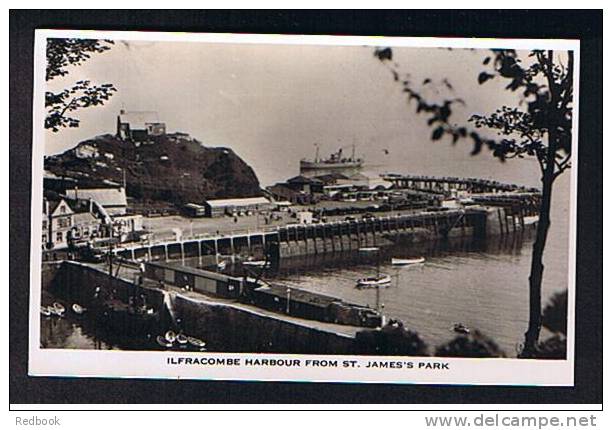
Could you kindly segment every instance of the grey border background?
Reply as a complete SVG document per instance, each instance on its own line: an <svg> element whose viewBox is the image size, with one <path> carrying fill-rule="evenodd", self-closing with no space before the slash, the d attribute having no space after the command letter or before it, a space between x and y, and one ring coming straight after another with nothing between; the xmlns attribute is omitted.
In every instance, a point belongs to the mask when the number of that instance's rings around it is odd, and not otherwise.
<svg viewBox="0 0 612 430"><path fill-rule="evenodd" d="M602 11L239 11L10 11L10 104L9 108L10 202L10 280L9 284L10 306L10 403L602 403L602 147L603 125L602 96L603 75L602 30ZM409 386L403 385L228 382L27 377L30 211L30 184L32 125L32 85L34 32L36 28L256 33L466 37L545 38L581 39L580 83L578 207L576 297L576 384L574 388L548 387Z"/></svg>

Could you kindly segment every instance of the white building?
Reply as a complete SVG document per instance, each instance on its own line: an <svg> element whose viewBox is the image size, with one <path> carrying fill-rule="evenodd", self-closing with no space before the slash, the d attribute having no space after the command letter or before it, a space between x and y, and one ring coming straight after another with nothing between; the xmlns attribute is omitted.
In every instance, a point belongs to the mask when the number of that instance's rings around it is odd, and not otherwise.
<svg viewBox="0 0 612 430"><path fill-rule="evenodd" d="M220 199L207 200L204 204L206 211L206 215L209 217L216 217L226 215L232 215L250 211L257 212L272 209L272 205L269 200L264 197L252 197L248 198Z"/></svg>
<svg viewBox="0 0 612 430"><path fill-rule="evenodd" d="M122 215L126 214L127 208L127 200L125 188L121 187L109 187L107 188L77 188L66 190L67 197L74 199L90 199L95 201L105 209L109 216Z"/></svg>
<svg viewBox="0 0 612 430"><path fill-rule="evenodd" d="M117 136L123 140L129 140L140 141L145 140L151 136L158 136L166 134L166 123L160 120L157 112L153 111L134 111L128 112L122 109L117 118Z"/></svg>
<svg viewBox="0 0 612 430"><path fill-rule="evenodd" d="M389 189L393 186L392 182L387 181L382 178L379 174L366 172L361 172L350 176L346 179L339 179L338 182L339 185L351 185L357 188L371 190L378 190Z"/></svg>
<svg viewBox="0 0 612 430"><path fill-rule="evenodd" d="M98 157L99 153L98 149L94 146L90 144L81 144L74 148L74 153L77 158L83 159L90 158L94 158Z"/></svg>

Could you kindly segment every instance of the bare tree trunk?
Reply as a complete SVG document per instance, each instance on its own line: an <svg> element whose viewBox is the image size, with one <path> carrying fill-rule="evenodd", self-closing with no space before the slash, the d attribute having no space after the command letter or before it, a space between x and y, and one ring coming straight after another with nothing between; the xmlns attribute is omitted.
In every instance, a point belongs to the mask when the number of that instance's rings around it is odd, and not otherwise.
<svg viewBox="0 0 612 430"><path fill-rule="evenodd" d="M555 178L555 158L557 151L557 133L553 130L549 130L546 164L543 170L542 181L543 186L542 191L542 199L539 212L539 216L536 237L533 247L531 266L529 280L529 321L528 328L525 334L524 348L520 355L523 358L530 358L536 355L542 321L542 315L541 292L544 268L543 261L543 255L550 225L550 215L553 185Z"/></svg>
<svg viewBox="0 0 612 430"><path fill-rule="evenodd" d="M535 356L541 327L542 314L541 295L541 289L544 269L543 260L543 255L547 239L550 223L550 215L553 178L543 177L543 183L542 198L537 229L536 237L533 248L529 281L529 324L525 336L524 347L520 357L527 358Z"/></svg>

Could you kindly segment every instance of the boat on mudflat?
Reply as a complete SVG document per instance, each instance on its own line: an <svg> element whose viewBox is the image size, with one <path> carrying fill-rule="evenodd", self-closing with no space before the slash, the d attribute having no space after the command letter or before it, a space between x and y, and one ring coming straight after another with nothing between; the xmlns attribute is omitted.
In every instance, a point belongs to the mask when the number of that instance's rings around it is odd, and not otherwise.
<svg viewBox="0 0 612 430"><path fill-rule="evenodd" d="M55 315L62 317L66 311L65 306L58 302L54 302L52 306L49 307L50 312Z"/></svg>
<svg viewBox="0 0 612 430"><path fill-rule="evenodd" d="M425 258L424 257L420 257L418 258L411 258L407 259L397 258L392 258L392 265L403 265L420 264L425 262Z"/></svg>
<svg viewBox="0 0 612 430"><path fill-rule="evenodd" d="M75 302L72 306L72 311L78 315L82 315L87 309L76 303Z"/></svg>
<svg viewBox="0 0 612 430"><path fill-rule="evenodd" d="M457 333L464 334L468 334L470 333L470 329L461 323L455 323L451 329L453 331Z"/></svg>
<svg viewBox="0 0 612 430"><path fill-rule="evenodd" d="M270 263L263 260L253 260L249 261L245 261L241 263L244 265L256 267L269 267L270 265Z"/></svg>
<svg viewBox="0 0 612 430"><path fill-rule="evenodd" d="M357 288L371 288L384 287L388 286L391 282L391 276L384 274L380 274L382 275L372 277L362 278L357 281Z"/></svg>
<svg viewBox="0 0 612 430"><path fill-rule="evenodd" d="M197 338L191 336L187 336L187 340L190 345L194 347L201 349L199 350L204 350L206 344L207 343Z"/></svg>
<svg viewBox="0 0 612 430"><path fill-rule="evenodd" d="M188 341L188 337L185 335L181 333L180 333L176 335L176 341L177 341L179 345L187 345Z"/></svg>
<svg viewBox="0 0 612 430"><path fill-rule="evenodd" d="M158 344L159 345L166 348L170 348L173 346L173 342L171 342L167 341L165 337L160 335L161 336L157 336L156 340Z"/></svg>
<svg viewBox="0 0 612 430"><path fill-rule="evenodd" d="M176 341L177 336L175 332L171 330L169 330L165 333L164 337L166 341L172 344Z"/></svg>
<svg viewBox="0 0 612 430"><path fill-rule="evenodd" d="M378 252L379 250L379 248L377 247L362 247L358 249L360 250L358 251L363 252Z"/></svg>

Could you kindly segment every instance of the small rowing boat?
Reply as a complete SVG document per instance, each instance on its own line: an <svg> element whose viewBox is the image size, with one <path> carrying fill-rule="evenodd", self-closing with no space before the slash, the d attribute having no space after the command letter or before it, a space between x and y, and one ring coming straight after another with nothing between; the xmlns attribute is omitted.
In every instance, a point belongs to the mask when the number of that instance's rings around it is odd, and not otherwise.
<svg viewBox="0 0 612 430"><path fill-rule="evenodd" d="M255 260L251 261L244 261L242 264L244 265L256 267L269 267L270 263L263 260Z"/></svg>
<svg viewBox="0 0 612 430"><path fill-rule="evenodd" d="M80 315L82 315L87 309L76 303L75 302L72 306L72 310L75 314Z"/></svg>
<svg viewBox="0 0 612 430"><path fill-rule="evenodd" d="M166 340L166 338L162 336L157 336L156 340L158 344L159 345L166 348L171 348L173 345L173 343Z"/></svg>
<svg viewBox="0 0 612 430"><path fill-rule="evenodd" d="M417 258L404 259L398 258L392 258L392 265L403 265L420 264L425 262L425 258L424 257L421 257Z"/></svg>
<svg viewBox="0 0 612 430"><path fill-rule="evenodd" d="M360 250L358 251L363 252L375 252L379 251L379 248L377 247L362 247L358 249Z"/></svg>
<svg viewBox="0 0 612 430"><path fill-rule="evenodd" d="M204 350L205 345L206 347L206 342L191 336L187 336L187 340L190 345L195 347L201 350Z"/></svg>
<svg viewBox="0 0 612 430"><path fill-rule="evenodd" d="M188 340L187 336L181 333L180 333L176 335L176 341L177 341L179 345L187 345L188 341Z"/></svg>
<svg viewBox="0 0 612 430"><path fill-rule="evenodd" d="M391 276L384 274L380 274L380 275L373 277L362 278L357 281L357 288L371 288L384 287L388 286L391 282Z"/></svg>
<svg viewBox="0 0 612 430"><path fill-rule="evenodd" d="M457 333L464 334L469 334L470 332L469 328L468 328L464 325L460 323L455 323L452 328L451 330Z"/></svg>
<svg viewBox="0 0 612 430"><path fill-rule="evenodd" d="M52 306L53 307L50 307L51 312L58 316L63 316L66 310L64 306L60 303L58 302L54 302Z"/></svg>
<svg viewBox="0 0 612 430"><path fill-rule="evenodd" d="M224 270L226 268L227 262L225 261L221 261L217 264L217 268L220 270Z"/></svg>
<svg viewBox="0 0 612 430"><path fill-rule="evenodd" d="M166 341L172 344L176 341L177 336L175 332L171 330L169 330L165 333L164 337Z"/></svg>

